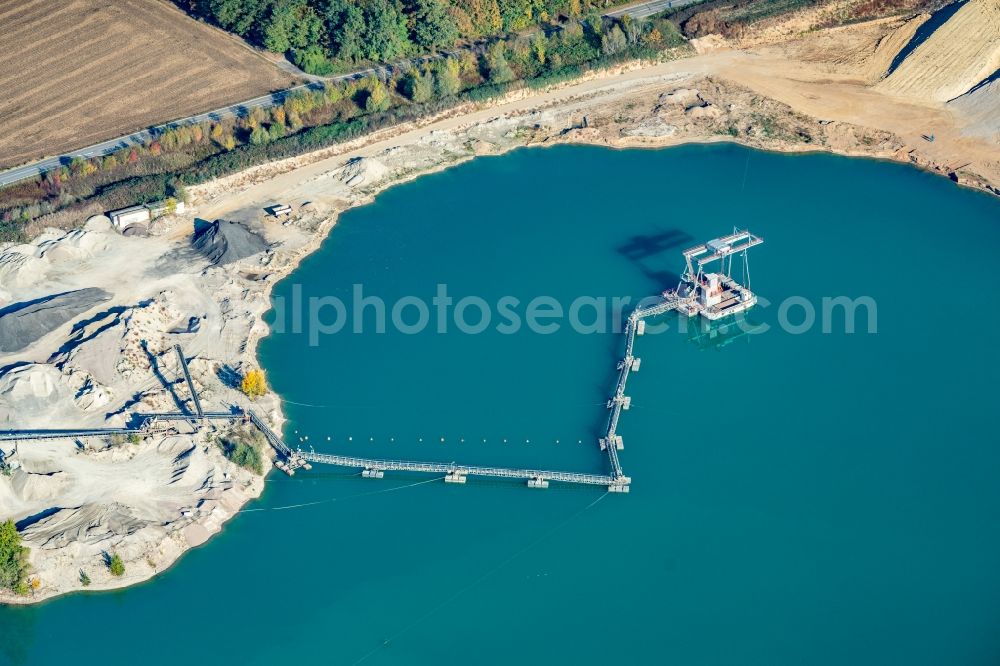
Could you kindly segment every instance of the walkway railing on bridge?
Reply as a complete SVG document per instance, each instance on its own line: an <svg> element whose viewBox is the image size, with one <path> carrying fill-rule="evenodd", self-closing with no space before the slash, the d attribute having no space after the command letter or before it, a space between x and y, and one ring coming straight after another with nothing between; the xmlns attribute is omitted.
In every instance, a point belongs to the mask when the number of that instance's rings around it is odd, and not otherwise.
<svg viewBox="0 0 1000 666"><path fill-rule="evenodd" d="M635 310L629 315L626 326L626 346L624 359L619 366L620 370L613 396L608 402L610 413L605 436L601 441L602 448L606 451L612 472L615 477L623 480L628 479L624 475L617 452L620 442L617 432L622 410L628 408L629 400L625 394L628 378L638 360L633 356L635 341L641 323L644 319L662 314L681 308L693 299L681 297L674 293L667 293L661 302L649 307Z"/></svg>
<svg viewBox="0 0 1000 666"><path fill-rule="evenodd" d="M294 454L310 462L362 469L386 471L401 471L450 474L461 476L476 476L528 480L539 479L571 483L607 486L615 482L612 476L556 471L461 465L456 463L425 462L372 459L299 451Z"/></svg>
<svg viewBox="0 0 1000 666"><path fill-rule="evenodd" d="M250 422L259 429L272 447L280 454L286 458L290 458L293 454L292 450L287 446L279 436L274 433L271 429L252 409L247 412Z"/></svg>

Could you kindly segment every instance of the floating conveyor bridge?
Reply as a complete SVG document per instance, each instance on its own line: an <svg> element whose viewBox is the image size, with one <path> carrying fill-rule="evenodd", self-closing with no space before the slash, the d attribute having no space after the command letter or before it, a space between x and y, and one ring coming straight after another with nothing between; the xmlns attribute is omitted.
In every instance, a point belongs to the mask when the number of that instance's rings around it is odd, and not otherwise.
<svg viewBox="0 0 1000 666"><path fill-rule="evenodd" d="M626 327L626 345L624 359L618 364L619 374L613 395L607 404L610 414L606 433L598 442L608 457L610 473L605 475L560 471L465 465L454 462L424 462L367 458L292 450L255 411L236 408L230 412L203 412L181 347L177 345L175 349L183 375L191 394L197 416L184 412L137 414L139 426L128 428L49 430L16 430L0 431L0 441L20 441L68 438L102 437L151 432L160 422L183 421L194 424L222 420L231 422L240 420L250 423L258 429L281 459L279 467L290 474L309 463L326 464L362 470L362 477L381 479L386 471L394 471L443 474L446 482L465 483L467 476L525 480L530 488L546 488L550 482L603 486L611 492L628 492L631 480L624 472L617 452L623 448L621 436L616 433L622 411L630 408L630 399L625 393L629 373L639 369L640 359L634 356L635 337L644 333L644 320L685 306L691 300L668 291L660 302L650 307L635 310L629 316Z"/></svg>
<svg viewBox="0 0 1000 666"><path fill-rule="evenodd" d="M612 474L615 480L608 488L613 491L627 492L630 479L624 475L617 452L623 448L623 439L617 432L622 411L631 408L631 398L625 394L628 379L631 372L639 370L641 360L634 356L635 337L644 333L645 319L679 309L690 302L691 298L683 298L673 293L669 292L664 294L662 301L650 307L634 310L629 316L626 326L626 346L624 358L618 365L619 373L614 392L606 406L611 410L605 435L599 441L601 449L607 453Z"/></svg>

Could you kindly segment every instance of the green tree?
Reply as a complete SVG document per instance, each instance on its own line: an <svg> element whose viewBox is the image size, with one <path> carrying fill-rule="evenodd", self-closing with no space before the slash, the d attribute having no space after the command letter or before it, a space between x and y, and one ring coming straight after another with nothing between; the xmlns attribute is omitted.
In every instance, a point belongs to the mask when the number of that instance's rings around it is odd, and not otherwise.
<svg viewBox="0 0 1000 666"><path fill-rule="evenodd" d="M245 429L241 428L226 436L220 438L219 443L225 456L234 463L258 474L263 474L263 464L261 452L263 442L259 431Z"/></svg>
<svg viewBox="0 0 1000 666"><path fill-rule="evenodd" d="M271 11L263 23L262 34L262 41L265 47L274 52L283 53L294 48L304 48L312 44L318 44L323 35L323 24L313 8L308 5L305 0L284 0L271 5Z"/></svg>
<svg viewBox="0 0 1000 666"><path fill-rule="evenodd" d="M433 98L434 88L434 80L432 75L428 73L422 73L418 71L412 71L404 76L402 88L404 93L413 101L419 103L426 102Z"/></svg>
<svg viewBox="0 0 1000 666"><path fill-rule="evenodd" d="M28 566L27 560L29 552L29 548L22 546L22 539L11 519L0 524L0 588L27 593L27 583L26 579Z"/></svg>
<svg viewBox="0 0 1000 666"><path fill-rule="evenodd" d="M86 587L91 584L91 580L89 576L82 568L79 572L79 579L82 586Z"/></svg>
<svg viewBox="0 0 1000 666"><path fill-rule="evenodd" d="M282 138L286 135L286 130L284 125L280 123L273 123L269 128L268 132L270 141L273 141Z"/></svg>
<svg viewBox="0 0 1000 666"><path fill-rule="evenodd" d="M179 146L176 129L167 129L159 136L159 140L162 147L168 150L172 150Z"/></svg>
<svg viewBox="0 0 1000 666"><path fill-rule="evenodd" d="M626 36L619 26L615 25L607 34L603 36L601 41L602 47L602 51L607 55L615 55L625 50L628 45Z"/></svg>
<svg viewBox="0 0 1000 666"><path fill-rule="evenodd" d="M410 48L406 17L398 0L364 0L365 33L365 45L363 52L366 59L375 62L386 62L406 55Z"/></svg>
<svg viewBox="0 0 1000 666"><path fill-rule="evenodd" d="M329 0L324 14L324 18L331 44L331 49L336 58L344 61L355 62L364 59L365 20L363 9L351 0Z"/></svg>
<svg viewBox="0 0 1000 666"><path fill-rule="evenodd" d="M69 168L71 173L75 176L82 175L86 161L81 157L75 157L71 160Z"/></svg>
<svg viewBox="0 0 1000 666"><path fill-rule="evenodd" d="M548 44L548 40L543 33L538 33L531 38L531 49L533 54L539 65L544 65L546 61L546 53Z"/></svg>
<svg viewBox="0 0 1000 666"><path fill-rule="evenodd" d="M257 125L250 134L249 140L252 145L261 145L268 142L270 140L270 136L267 130L261 125Z"/></svg>
<svg viewBox="0 0 1000 666"><path fill-rule="evenodd" d="M354 62L384 62L404 56L410 49L409 33L407 19L399 0L328 0L323 14L333 54L338 60Z"/></svg>
<svg viewBox="0 0 1000 666"><path fill-rule="evenodd" d="M460 66L457 60L451 57L447 57L437 61L434 66L434 84L436 94L440 97L447 97L455 95L461 90Z"/></svg>
<svg viewBox="0 0 1000 666"><path fill-rule="evenodd" d="M319 45L313 44L303 49L299 48L295 49L293 55L293 62L302 70L310 74L324 76L333 72L333 64L327 57L323 49Z"/></svg>
<svg viewBox="0 0 1000 666"><path fill-rule="evenodd" d="M634 19L629 15L625 14L620 18L621 27L626 37L629 44L634 45L639 43L644 33L645 25L643 21Z"/></svg>
<svg viewBox="0 0 1000 666"><path fill-rule="evenodd" d="M439 48L453 46L459 37L457 24L442 0L415 0L412 18L412 38L414 43L423 49L432 50Z"/></svg>
<svg viewBox="0 0 1000 666"><path fill-rule="evenodd" d="M109 563L109 570L112 575L116 577L121 577L125 572L125 566L119 554L115 553L111 557Z"/></svg>
<svg viewBox="0 0 1000 666"><path fill-rule="evenodd" d="M599 36L603 34L604 30L604 19L597 11L591 11L585 21L588 28L593 35Z"/></svg>
<svg viewBox="0 0 1000 666"><path fill-rule="evenodd" d="M260 21L269 4L267 0L208 0L207 5L207 14L220 26L244 37L249 36L254 28Z"/></svg>
<svg viewBox="0 0 1000 666"><path fill-rule="evenodd" d="M489 82L494 84L512 81L516 76L507 61L504 42L500 41L491 45L488 49L485 58L487 73Z"/></svg>
<svg viewBox="0 0 1000 666"><path fill-rule="evenodd" d="M333 104L344 98L344 89L338 82L325 82L323 92L326 104Z"/></svg>
<svg viewBox="0 0 1000 666"><path fill-rule="evenodd" d="M522 30L533 23L534 15L534 4L533 0L502 0L499 4L503 30L507 32L514 32Z"/></svg>
<svg viewBox="0 0 1000 666"><path fill-rule="evenodd" d="M390 105L390 101L388 91L384 83L378 79L373 79L368 88L368 95L365 101L365 110L370 113L381 112L387 110Z"/></svg>

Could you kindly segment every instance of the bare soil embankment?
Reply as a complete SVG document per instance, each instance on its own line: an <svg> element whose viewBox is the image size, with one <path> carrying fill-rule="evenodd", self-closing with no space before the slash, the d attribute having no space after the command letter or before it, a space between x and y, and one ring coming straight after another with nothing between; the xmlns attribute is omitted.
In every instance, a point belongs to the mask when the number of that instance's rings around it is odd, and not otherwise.
<svg viewBox="0 0 1000 666"><path fill-rule="evenodd" d="M953 6L942 10L951 16L923 39L898 65L879 86L881 90L924 102L939 103L947 102L966 93L1000 69L1000 4L995 0L968 0L952 14Z"/></svg>

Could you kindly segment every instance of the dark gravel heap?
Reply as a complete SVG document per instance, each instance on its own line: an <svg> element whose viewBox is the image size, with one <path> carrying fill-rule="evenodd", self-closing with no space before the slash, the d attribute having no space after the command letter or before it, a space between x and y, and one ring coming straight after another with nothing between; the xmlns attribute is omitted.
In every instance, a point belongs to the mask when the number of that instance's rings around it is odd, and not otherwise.
<svg viewBox="0 0 1000 666"><path fill-rule="evenodd" d="M52 295L31 301L16 303L0 310L0 352L16 352L26 347L77 316L99 304L111 300L111 294L99 288L86 288L79 290Z"/></svg>
<svg viewBox="0 0 1000 666"><path fill-rule="evenodd" d="M193 240L193 248L215 265L222 265L238 261L264 251L268 249L268 245L262 236L252 231L244 224L222 220L217 220L196 233Z"/></svg>

